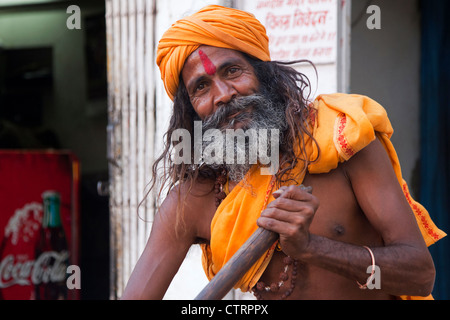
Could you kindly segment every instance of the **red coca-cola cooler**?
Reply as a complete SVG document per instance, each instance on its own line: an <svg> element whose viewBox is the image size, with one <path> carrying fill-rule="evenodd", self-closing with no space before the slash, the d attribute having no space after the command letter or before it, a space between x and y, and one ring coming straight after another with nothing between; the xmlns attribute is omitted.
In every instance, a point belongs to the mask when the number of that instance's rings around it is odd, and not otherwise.
<svg viewBox="0 0 450 320"><path fill-rule="evenodd" d="M79 299L81 271L79 267L79 163L74 153L61 151L16 151L0 150L0 300L30 300Z"/></svg>

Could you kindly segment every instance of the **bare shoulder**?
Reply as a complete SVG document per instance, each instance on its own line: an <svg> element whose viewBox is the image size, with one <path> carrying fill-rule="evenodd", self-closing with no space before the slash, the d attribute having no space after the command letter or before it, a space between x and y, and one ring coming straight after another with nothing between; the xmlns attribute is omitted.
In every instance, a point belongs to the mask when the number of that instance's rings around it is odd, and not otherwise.
<svg viewBox="0 0 450 320"><path fill-rule="evenodd" d="M175 229L174 231L179 235L184 235L184 237L209 239L209 233L210 223L215 212L214 195L214 182L210 180L199 180L191 182L185 182L177 185L171 190L162 204L158 212L158 219L163 224Z"/></svg>
<svg viewBox="0 0 450 320"><path fill-rule="evenodd" d="M343 165L344 170L348 176L358 202L366 216L371 223L382 235L386 244L400 242L414 242L422 244L423 240L410 207L404 195L392 165L389 157L382 144L377 138ZM402 229L397 227L402 225Z"/></svg>
<svg viewBox="0 0 450 320"><path fill-rule="evenodd" d="M386 167L387 170L394 172L388 155L381 142L378 137L364 148L357 153L348 161L344 163L346 169L350 168L350 170L359 168L359 165L363 164L367 169L362 171L368 172L375 167ZM370 168L365 166L370 165Z"/></svg>
<svg viewBox="0 0 450 320"><path fill-rule="evenodd" d="M370 192L379 192L387 187L391 193L392 191L397 195L401 195L402 193L388 154L379 139L377 138L347 161L341 164L345 173L353 183L357 183L361 187L366 186L371 189Z"/></svg>

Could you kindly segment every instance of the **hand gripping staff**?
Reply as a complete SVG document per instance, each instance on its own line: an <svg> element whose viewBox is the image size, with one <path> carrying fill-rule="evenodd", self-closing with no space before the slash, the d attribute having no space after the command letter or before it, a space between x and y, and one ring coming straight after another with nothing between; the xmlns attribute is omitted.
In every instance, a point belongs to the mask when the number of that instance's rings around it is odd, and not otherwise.
<svg viewBox="0 0 450 320"><path fill-rule="evenodd" d="M276 233L263 228L259 227L238 250L205 287L195 298L195 300L218 300L223 298L252 266L274 243L278 238L280 236ZM310 193L312 193L312 187L305 187L302 185L300 187Z"/></svg>

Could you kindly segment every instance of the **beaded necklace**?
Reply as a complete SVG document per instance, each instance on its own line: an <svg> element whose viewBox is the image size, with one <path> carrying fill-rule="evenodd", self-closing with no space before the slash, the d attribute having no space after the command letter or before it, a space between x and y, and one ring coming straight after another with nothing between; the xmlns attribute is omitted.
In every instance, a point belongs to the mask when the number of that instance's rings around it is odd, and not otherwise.
<svg viewBox="0 0 450 320"><path fill-rule="evenodd" d="M297 276L297 268L298 262L294 259L289 256L287 256L282 260L285 265L283 270L279 276L279 282L275 282L268 286L262 281L259 281L252 289L255 296L258 300L264 300L262 296L262 292L270 292L275 293L280 292L283 287L286 287L286 289L279 298L279 300L283 300L291 295L295 287ZM289 278L288 272L290 267L292 267L291 278L290 285L286 283Z"/></svg>
<svg viewBox="0 0 450 320"><path fill-rule="evenodd" d="M291 295L295 287L297 276L297 268L298 262L294 259L287 255L283 260L284 266L283 270L279 276L279 282L275 282L267 286L263 281L259 281L256 286L252 288L253 293L258 300L263 300L262 294L265 292L271 292L275 293L279 292L284 287L288 287L281 295L279 298L281 300L285 299ZM215 201L216 207L219 207L220 203L225 199L227 195L224 185L228 182L227 171L224 167L223 169L221 169L219 174L216 178L215 185ZM288 272L290 268L292 268L290 285L285 283L289 280L289 276ZM281 247L278 241L276 248L278 251L282 251Z"/></svg>

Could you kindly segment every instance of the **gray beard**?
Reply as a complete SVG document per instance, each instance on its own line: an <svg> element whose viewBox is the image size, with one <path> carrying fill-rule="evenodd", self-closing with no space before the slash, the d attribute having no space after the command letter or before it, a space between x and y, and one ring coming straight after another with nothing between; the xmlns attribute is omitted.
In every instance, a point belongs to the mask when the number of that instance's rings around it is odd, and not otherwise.
<svg viewBox="0 0 450 320"><path fill-rule="evenodd" d="M228 129L234 129L236 124L244 124L239 128L245 131L253 129L258 134L260 129L267 129L268 133L272 129L278 129L281 142L283 133L287 128L285 112L285 106L281 105L275 104L265 96L260 94L236 98L225 105L220 106L215 113L205 119L202 126L203 132L209 129L218 129L223 133ZM244 179L246 174L254 164L249 161L250 139L246 137L245 144L239 143L235 138L233 144L235 161L231 163L227 163L227 148L223 148L223 159L222 164L209 164L210 167L216 170L225 167L231 180L238 182ZM267 147L266 154L269 154L272 147L270 137L258 135L258 139L264 139L263 145ZM212 144L225 146L225 134L222 133L223 141L203 141L203 149ZM236 161L237 155L245 155L245 161Z"/></svg>

